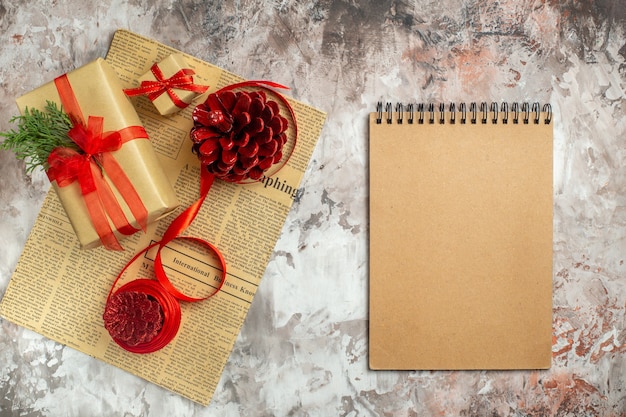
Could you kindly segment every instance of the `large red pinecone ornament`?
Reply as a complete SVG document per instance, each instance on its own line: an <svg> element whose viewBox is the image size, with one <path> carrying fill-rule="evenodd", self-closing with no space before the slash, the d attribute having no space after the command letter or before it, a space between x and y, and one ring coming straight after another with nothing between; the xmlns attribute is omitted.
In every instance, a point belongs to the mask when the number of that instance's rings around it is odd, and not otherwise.
<svg viewBox="0 0 626 417"><path fill-rule="evenodd" d="M129 291L122 291L114 294L107 303L103 317L105 327L113 338L129 346L136 346L143 343L148 343L157 336L163 325L163 311L159 303L153 298L147 294L141 292Z"/></svg>
<svg viewBox="0 0 626 417"><path fill-rule="evenodd" d="M259 180L265 171L281 160L283 147L287 140L286 131L288 127L288 120L281 116L278 104L274 101L268 99L263 89L250 92L242 91L221 90L208 96L207 100L195 108L192 115L194 126L191 130L190 137L194 143L193 149L206 169L220 179L233 182L240 182L250 179Z"/></svg>

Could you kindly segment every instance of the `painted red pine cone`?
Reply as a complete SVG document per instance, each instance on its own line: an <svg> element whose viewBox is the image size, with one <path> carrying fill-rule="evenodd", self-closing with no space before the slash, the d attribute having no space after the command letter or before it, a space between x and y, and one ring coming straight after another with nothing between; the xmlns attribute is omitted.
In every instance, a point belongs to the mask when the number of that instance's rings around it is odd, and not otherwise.
<svg viewBox="0 0 626 417"><path fill-rule="evenodd" d="M193 149L206 169L220 179L233 182L240 182L248 179L259 180L267 169L281 160L283 147L287 140L286 131L288 127L288 120L279 114L279 105L274 101L268 100L264 91L258 90L252 92L223 90L209 95L206 101L195 108L193 113L194 126L189 134L194 143Z"/></svg>
<svg viewBox="0 0 626 417"><path fill-rule="evenodd" d="M103 318L105 327L113 338L130 346L135 346L144 343L148 343L158 334L162 327L163 321L163 311L159 303L152 297L144 293L132 291L125 291L116 293L112 296L106 306Z"/></svg>

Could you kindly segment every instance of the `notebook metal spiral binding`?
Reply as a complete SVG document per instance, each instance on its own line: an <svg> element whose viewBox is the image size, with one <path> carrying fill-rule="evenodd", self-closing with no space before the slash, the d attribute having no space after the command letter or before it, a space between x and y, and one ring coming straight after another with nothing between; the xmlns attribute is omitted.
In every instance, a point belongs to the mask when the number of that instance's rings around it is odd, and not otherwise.
<svg viewBox="0 0 626 417"><path fill-rule="evenodd" d="M481 124L488 124L491 115L490 123L495 124L500 123L507 124L511 115L513 124L529 124L532 120L532 124L540 124L541 113L545 113L544 124L550 124L552 120L552 109L550 104L544 104L542 108L537 101L531 104L527 102L521 103L516 102L512 103L509 111L509 104L503 101L499 106L497 102L482 102L478 105L474 102L470 102L469 106L464 102L459 103L460 123L465 125L468 121L472 124L477 124L479 120ZM392 103L388 102L384 105L378 101L376 123L381 124L384 119L387 124L392 124L395 113L397 124L402 124L406 115L408 124L414 124L416 119L418 124L434 124L436 120L441 124L449 123L454 125L457 121L456 103L450 103L447 110L445 103L440 103L437 111L434 103L428 103L426 108L425 103L410 103L406 105L400 102L396 103L394 113ZM446 112L450 118L446 121Z"/></svg>

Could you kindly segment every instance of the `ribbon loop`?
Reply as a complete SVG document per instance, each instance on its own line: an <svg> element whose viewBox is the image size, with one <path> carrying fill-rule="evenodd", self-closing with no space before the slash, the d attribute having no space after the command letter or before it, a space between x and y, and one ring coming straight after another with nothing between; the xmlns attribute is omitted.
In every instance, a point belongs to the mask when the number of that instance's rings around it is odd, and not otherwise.
<svg viewBox="0 0 626 417"><path fill-rule="evenodd" d="M75 123L73 127L68 132L68 136L86 155L90 156L100 154L107 152L112 152L120 149L122 144L122 138L120 132L110 132L104 133L103 128L104 118L99 116L89 116L87 126L80 123Z"/></svg>
<svg viewBox="0 0 626 417"><path fill-rule="evenodd" d="M180 308L176 300L191 302L201 301L211 297L220 291L226 280L226 263L224 257L216 247L207 241L199 238L183 236L179 235L193 222L213 184L214 176L203 169L200 180L200 198L175 218L167 229L161 241L153 243L141 250L129 261L116 278L108 294L104 316L105 326L116 343L125 350L136 353L152 353L164 347L176 336L180 322ZM182 239L194 242L205 247L216 256L221 268L221 275L219 283L213 292L204 297L191 297L178 290L168 277L162 262L161 251L169 243L176 239ZM116 324L116 317L111 313L115 308L115 296L131 291L147 294L151 296L160 304L163 315L162 329L147 341L137 344L130 344L136 339L134 335L129 339L120 336L112 329ZM116 285L130 265L134 263L139 257L154 247L158 247L154 262L154 269L157 280L137 279L126 284L114 291Z"/></svg>

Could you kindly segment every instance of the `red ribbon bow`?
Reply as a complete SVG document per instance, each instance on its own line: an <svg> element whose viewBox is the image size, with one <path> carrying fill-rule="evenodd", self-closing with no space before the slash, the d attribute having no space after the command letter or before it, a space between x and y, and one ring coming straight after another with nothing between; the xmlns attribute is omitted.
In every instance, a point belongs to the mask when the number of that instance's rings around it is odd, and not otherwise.
<svg viewBox="0 0 626 417"><path fill-rule="evenodd" d="M184 68L180 70L170 77L166 79L158 65L156 63L151 67L151 71L157 80L145 80L141 82L141 86L136 88L126 89L124 91L128 96L145 95L152 101L153 101L166 91L171 99L178 108L185 108L189 104L181 100L174 90L175 89L190 91L199 94L205 93L209 86L198 85L193 83L193 76L196 73L191 69Z"/></svg>
<svg viewBox="0 0 626 417"><path fill-rule="evenodd" d="M89 116L85 126L81 111L66 74L54 80L63 105L67 110L73 125L67 134L83 153L71 148L57 147L50 154L48 158L49 169L46 171L50 181L56 181L59 187L65 187L77 180L93 225L106 249L123 250L114 234L108 220L110 218L117 231L125 235L130 235L140 230L130 225L111 187L104 177L105 172L126 203L142 230L146 231L148 212L136 190L122 168L111 153L121 148L122 144L131 140L148 138L145 128L138 126L130 126L116 132L103 132L104 118L99 116Z"/></svg>
<svg viewBox="0 0 626 417"><path fill-rule="evenodd" d="M103 117L89 116L88 123L86 127L81 124L76 124L69 131L67 135L84 153L80 153L70 148L58 147L53 150L48 158L49 167L47 174L51 181L55 179L60 187L66 186L75 181L79 181L83 195L96 190L95 180L90 176L92 163L102 163L104 153L118 150L121 146L121 135L117 132L110 133L103 137L102 127Z"/></svg>

